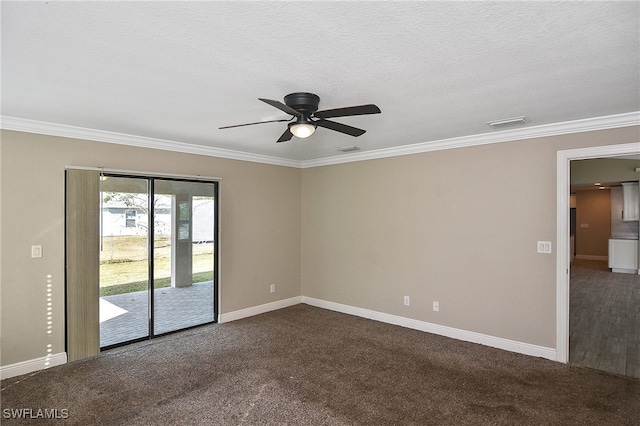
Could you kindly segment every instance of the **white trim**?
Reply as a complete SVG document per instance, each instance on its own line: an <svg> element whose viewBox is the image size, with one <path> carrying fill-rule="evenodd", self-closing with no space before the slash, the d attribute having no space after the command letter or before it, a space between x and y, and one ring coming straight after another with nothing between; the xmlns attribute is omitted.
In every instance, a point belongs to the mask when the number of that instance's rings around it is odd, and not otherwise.
<svg viewBox="0 0 640 426"><path fill-rule="evenodd" d="M290 298L276 301L219 315L219 323L225 323L296 305L302 303L317 307L412 329L509 351L553 360L557 359L556 349L497 337L399 316L304 296L297 296ZM60 353L47 357L43 357L0 367L1 379L5 379L64 364L68 361L66 353ZM44 366L46 362L50 362L48 366Z"/></svg>
<svg viewBox="0 0 640 426"><path fill-rule="evenodd" d="M640 125L640 112L631 112L622 114L563 122L501 131L440 140L349 154L342 156L335 156L306 161L302 161L300 167L307 168L375 159L450 149L505 142L575 133Z"/></svg>
<svg viewBox="0 0 640 426"><path fill-rule="evenodd" d="M10 130L119 144L216 157L298 168L307 168L420 153L449 149L559 135L640 125L640 111L621 114L527 127L413 144L302 161L187 143L125 134L32 120L8 116L0 116L0 128Z"/></svg>
<svg viewBox="0 0 640 426"><path fill-rule="evenodd" d="M556 359L556 349L511 340L460 329L445 326L399 316L356 307L309 297L303 296L302 303L321 308L361 317L404 327L474 343L532 356L540 357L552 360Z"/></svg>
<svg viewBox="0 0 640 426"><path fill-rule="evenodd" d="M639 271L636 269L626 269L612 268L612 272L619 273L631 274L635 274Z"/></svg>
<svg viewBox="0 0 640 426"><path fill-rule="evenodd" d="M167 178L185 179L196 180L206 182L218 182L222 181L222 178L205 176L200 175L178 174L134 170L112 169L101 167L73 166L65 166L65 170L78 170L93 171L134 176L149 177L158 179Z"/></svg>
<svg viewBox="0 0 640 426"><path fill-rule="evenodd" d="M44 369L64 364L67 362L67 356L66 352L60 353L21 362L0 367L0 379L2 380L20 375L27 374Z"/></svg>
<svg viewBox="0 0 640 426"><path fill-rule="evenodd" d="M247 308L222 314L219 315L219 323L224 323L233 321L276 310L288 307L302 303L301 295L294 297Z"/></svg>
<svg viewBox="0 0 640 426"><path fill-rule="evenodd" d="M9 130L87 140L162 150L245 161L291 167L298 167L298 161L269 156L207 146L119 133L85 128L60 124L44 122L7 116L0 116L0 128Z"/></svg>
<svg viewBox="0 0 640 426"><path fill-rule="evenodd" d="M557 151L557 210L556 261L557 265L556 276L556 361L567 363L569 359L569 268L570 262L569 255L569 208L570 186L570 161L614 156L633 155L640 153L640 141L631 143L615 145L609 145L585 148Z"/></svg>

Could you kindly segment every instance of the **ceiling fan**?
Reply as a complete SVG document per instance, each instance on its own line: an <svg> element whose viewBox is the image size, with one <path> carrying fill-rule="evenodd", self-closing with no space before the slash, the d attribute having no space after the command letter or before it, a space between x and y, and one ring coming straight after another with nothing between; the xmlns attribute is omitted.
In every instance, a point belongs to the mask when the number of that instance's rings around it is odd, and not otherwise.
<svg viewBox="0 0 640 426"><path fill-rule="evenodd" d="M292 137L305 138L311 136L318 126L356 137L365 134L365 130L328 120L328 118L375 114L382 113L376 105L370 104L317 111L320 99L317 95L303 92L297 92L285 96L284 103L274 100L260 98L258 99L283 111L293 117L289 119L279 119L220 127L219 129L223 129L275 122L289 122L288 127L276 142L289 141Z"/></svg>

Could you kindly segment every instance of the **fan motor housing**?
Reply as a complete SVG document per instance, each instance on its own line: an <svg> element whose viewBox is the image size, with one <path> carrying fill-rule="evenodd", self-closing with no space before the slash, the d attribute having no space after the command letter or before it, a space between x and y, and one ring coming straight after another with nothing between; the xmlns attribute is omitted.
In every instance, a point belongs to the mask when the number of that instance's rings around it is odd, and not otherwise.
<svg viewBox="0 0 640 426"><path fill-rule="evenodd" d="M317 111L320 99L317 95L311 93L301 92L297 92L285 96L284 99L286 105L302 113L311 114Z"/></svg>

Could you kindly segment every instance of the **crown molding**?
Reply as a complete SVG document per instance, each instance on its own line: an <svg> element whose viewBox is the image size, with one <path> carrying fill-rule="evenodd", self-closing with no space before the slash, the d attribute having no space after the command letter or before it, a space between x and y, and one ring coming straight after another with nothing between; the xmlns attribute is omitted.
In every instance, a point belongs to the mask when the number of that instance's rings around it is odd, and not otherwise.
<svg viewBox="0 0 640 426"><path fill-rule="evenodd" d="M275 165L300 168L300 161L238 151L168 140L159 139L86 128L6 116L0 116L0 128L7 130L87 140L125 145L207 156Z"/></svg>
<svg viewBox="0 0 640 426"><path fill-rule="evenodd" d="M376 159L450 149L505 142L567 134L634 126L640 125L640 111L564 122L494 132L433 141L343 155L322 158L313 160L301 161L300 168L307 168Z"/></svg>
<svg viewBox="0 0 640 426"><path fill-rule="evenodd" d="M414 154L442 150L552 136L640 125L640 111L543 125L542 125L432 141L394 147L301 161L186 143L125 134L5 116L0 116L0 128L9 130L118 144L236 160L299 168L308 168Z"/></svg>

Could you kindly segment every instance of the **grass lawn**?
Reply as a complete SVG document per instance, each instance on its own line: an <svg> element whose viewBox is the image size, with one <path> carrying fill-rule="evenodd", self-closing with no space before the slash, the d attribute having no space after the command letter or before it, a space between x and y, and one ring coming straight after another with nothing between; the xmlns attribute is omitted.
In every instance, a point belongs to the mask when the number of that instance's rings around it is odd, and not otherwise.
<svg viewBox="0 0 640 426"><path fill-rule="evenodd" d="M147 288L148 272L147 247L147 240L145 236L115 236L113 237L103 237L100 261L100 278L101 296L143 290ZM154 266L155 288L170 286L171 266L171 242L169 236L156 236L154 240ZM209 281L213 279L213 244L193 244L193 268L194 282Z"/></svg>
<svg viewBox="0 0 640 426"><path fill-rule="evenodd" d="M148 281L144 280L144 281L133 282L122 284L118 284L100 288L100 297L119 294L141 291L146 291L148 288ZM213 271L207 272L193 273L193 283L212 281L213 279ZM169 287L171 284L170 276L166 278L156 279L154 285L154 289Z"/></svg>

